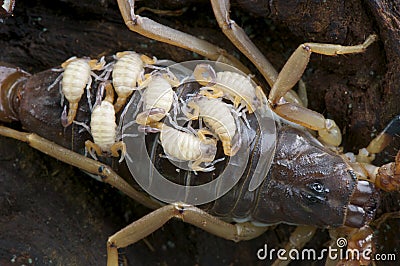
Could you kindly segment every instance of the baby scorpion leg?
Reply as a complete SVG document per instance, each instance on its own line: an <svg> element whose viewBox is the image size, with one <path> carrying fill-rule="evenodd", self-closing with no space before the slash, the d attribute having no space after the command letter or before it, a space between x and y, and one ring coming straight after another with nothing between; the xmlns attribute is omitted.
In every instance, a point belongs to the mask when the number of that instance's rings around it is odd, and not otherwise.
<svg viewBox="0 0 400 266"><path fill-rule="evenodd" d="M102 152L101 147L89 140L88 140L86 141L85 142L85 146L87 150L92 157L97 160L97 158L95 154L99 155L97 156L102 156Z"/></svg>
<svg viewBox="0 0 400 266"><path fill-rule="evenodd" d="M212 60L224 62L235 66L247 74L251 72L237 59L233 56L229 54L224 50L208 42L186 33L181 32L158 23L148 18L139 16L134 13L134 0L117 0L119 8L125 23L130 30L138 33L146 37L183 48L195 52Z"/></svg>
<svg viewBox="0 0 400 266"><path fill-rule="evenodd" d="M178 218L185 222L193 225L219 237L237 242L243 240L247 240L252 239L260 235L266 231L269 227L257 227L250 223L235 224L235 225L225 222L215 217L196 207L182 203L174 203L158 209L145 216L129 225L113 235L109 237L107 244L107 251L108 255L107 266L118 266L118 248L123 248L140 240L160 228L173 217Z"/></svg>
<svg viewBox="0 0 400 266"><path fill-rule="evenodd" d="M115 143L110 147L112 156L117 157L119 157L119 150L121 153L121 157L119 161L120 162L122 162L124 159L126 152L126 144L122 141L120 141Z"/></svg>
<svg viewBox="0 0 400 266"><path fill-rule="evenodd" d="M46 154L63 162L79 168L92 174L101 177L101 181L109 184L116 188L128 196L151 209L155 209L160 207L160 205L146 196L136 190L132 187L114 171L110 166L86 157L56 144L33 133L20 132L0 125L0 135L8 137L25 142L34 148Z"/></svg>
<svg viewBox="0 0 400 266"><path fill-rule="evenodd" d="M321 114L300 106L290 103L281 103L281 98L298 82L304 71L309 61L312 52L331 56L341 54L361 53L378 38L376 35L370 35L363 44L352 46L345 46L332 44L310 43L306 43L299 46L286 63L279 74L277 79L272 88L269 95L269 101L275 112L284 118L313 130L317 130L322 141L330 145L337 146L341 143L341 135L340 130L332 120L324 118Z"/></svg>

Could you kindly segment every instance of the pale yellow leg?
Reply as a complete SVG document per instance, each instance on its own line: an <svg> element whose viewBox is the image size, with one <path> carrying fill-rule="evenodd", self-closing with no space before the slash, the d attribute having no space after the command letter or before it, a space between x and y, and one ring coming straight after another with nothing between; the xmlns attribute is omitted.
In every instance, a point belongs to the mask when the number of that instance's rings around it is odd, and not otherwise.
<svg viewBox="0 0 400 266"><path fill-rule="evenodd" d="M304 107L291 103L284 103L273 106L274 111L280 116L290 121L308 128L313 130L317 130L319 135L320 140L325 143L332 146L339 146L341 142L342 138L340 130L334 121L330 119L325 119L323 115Z"/></svg>
<svg viewBox="0 0 400 266"><path fill-rule="evenodd" d="M269 227L257 227L249 223L236 224L234 225L223 221L211 215L196 207L182 203L174 203L158 209L139 219L113 235L109 238L107 243L108 259L107 266L118 266L118 248L125 247L142 239L161 227L172 218L178 218L185 222L193 225L219 237L235 241L247 240L252 239L260 235L266 231Z"/></svg>
<svg viewBox="0 0 400 266"><path fill-rule="evenodd" d="M340 130L332 120L326 119L320 114L305 108L289 103L281 103L280 100L299 81L308 63L312 52L320 54L329 55L360 53L364 51L372 43L377 39L377 35L370 35L364 43L356 46L344 46L331 44L307 43L300 45L287 61L278 76L278 77L271 90L268 98L274 111L279 115L290 121L294 122L314 130L318 130L320 140L329 145L336 146L340 145L341 141L341 135Z"/></svg>
<svg viewBox="0 0 400 266"><path fill-rule="evenodd" d="M314 53L332 56L334 55L360 53L365 51L367 47L373 43L377 39L377 35L370 35L363 44L352 46L345 46L332 44L312 43L308 43L302 44L298 47L285 64L278 76L278 77L271 90L269 96L269 101L275 104L299 81L309 61L311 54Z"/></svg>
<svg viewBox="0 0 400 266"><path fill-rule="evenodd" d="M224 33L237 48L253 63L271 86L274 84L277 78L278 74L276 70L249 38L242 28L237 25L234 21L230 19L229 15L230 9L230 0L211 0L211 2L216 19L220 27Z"/></svg>
<svg viewBox="0 0 400 266"><path fill-rule="evenodd" d="M117 157L119 157L119 150L121 153L121 157L119 161L120 162L122 162L124 159L126 152L126 146L124 142L122 141L121 141L114 143L111 147L111 152L112 156Z"/></svg>
<svg viewBox="0 0 400 266"><path fill-rule="evenodd" d="M32 147L42 152L63 162L83 170L94 175L101 177L102 182L107 183L116 188L139 203L149 208L154 209L158 208L161 205L142 193L134 189L109 166L89 158L58 145L33 133L28 133L17 131L0 125L0 135L28 143Z"/></svg>
<svg viewBox="0 0 400 266"><path fill-rule="evenodd" d="M88 151L93 158L97 160L95 153L99 156L103 156L103 153L101 149L97 144L92 142L93 141L88 140L86 141L85 142L85 146Z"/></svg>
<svg viewBox="0 0 400 266"><path fill-rule="evenodd" d="M199 54L213 60L218 60L235 66L247 74L251 72L240 61L221 48L214 45L206 41L168 27L158 23L148 18L139 16L134 13L134 0L117 0L120 11L125 23L129 29L151 39L177 46Z"/></svg>

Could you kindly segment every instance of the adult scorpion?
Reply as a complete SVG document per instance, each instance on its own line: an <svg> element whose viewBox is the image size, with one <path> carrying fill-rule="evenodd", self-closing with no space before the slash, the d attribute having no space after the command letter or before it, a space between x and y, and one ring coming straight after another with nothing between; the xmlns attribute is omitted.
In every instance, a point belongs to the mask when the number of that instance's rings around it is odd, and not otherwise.
<svg viewBox="0 0 400 266"><path fill-rule="evenodd" d="M396 158L395 162L379 168L379 175L375 175L377 169L368 164L364 164L357 162L351 162L328 149L323 148L313 137L301 130L286 125L279 129L275 164L266 180L275 181L277 186L282 175L276 175L277 172L282 173L282 169L291 170L293 166L285 165L295 146L301 149L300 154L313 153L315 148L323 157L322 161L327 163L326 167L332 171L330 164L334 162L341 166L340 178L334 179L323 178L327 183L303 183L298 185L308 191L298 194L304 201L293 200L293 204L308 200L308 203L300 208L293 208L293 218L285 213L284 217L274 214L274 220L259 221L266 224L271 224L279 222L334 227L341 225L347 225L353 227L360 227L368 223L373 217L378 200L378 196L374 188L365 181L356 181L354 177L366 179L376 176L376 186L388 190L398 190L399 160L399 154ZM2 71L4 79L1 87L3 111L1 119L5 122L18 119L27 131L35 132L72 150L81 151L82 147L80 143L86 138L77 132L62 133L61 130L51 133L47 131L43 132L31 124L28 112L34 107L29 105L29 99L35 91L28 88L36 87L45 88L48 82L54 80L53 73L49 72L40 73L31 77L26 73L16 68L3 66ZM174 216L178 217L223 237L235 240L240 240L253 237L263 232L265 228L255 227L248 223L234 225L220 221L193 206L177 203L159 209L135 223L130 227L111 237L108 246L110 254L109 259L110 264L116 263L116 249L127 244L124 237L126 230L138 230L142 233L127 241L133 242L161 226L159 217L164 218L163 222ZM110 183L130 196L147 206L155 208L159 205L151 201L145 196L136 193L105 164L88 159L49 142L33 134L19 133L2 127L2 134L29 142L32 146L94 174L103 176L105 181ZM297 210L310 208L310 205L326 203L326 195L333 194L332 190L344 193L336 196L340 201L339 208L351 205L336 217L337 222L332 222L331 216L313 212L321 216L320 224L316 223L314 218L307 217L309 221L297 220L306 218L303 213L296 213ZM366 148L369 153L381 152L391 135L396 134L398 117ZM265 202L264 206L275 206L271 197L276 196L276 200L281 201L282 193L269 193L263 184L255 193L261 193L257 198ZM286 92L281 86L274 85L270 97L270 101L273 108L280 108L278 101ZM49 92L49 98L43 99L47 103L53 103L54 113L59 114L58 97L57 92ZM363 51L375 37L371 37L366 43L349 50ZM318 125L310 129L323 129L327 123L321 123L320 116L316 115ZM311 228L307 226L301 226L295 233L313 232ZM382 178L387 176L395 178L389 187L381 185L388 183ZM89 110L84 111L80 110L81 118L88 118ZM329 186L338 187L346 187L345 191L335 190ZM300 247L307 239L299 237ZM211 212L223 216L215 207ZM53 121L56 129L59 121L56 117ZM248 178L241 181L242 186L247 184ZM301 172L295 172L290 174L302 176ZM60 140L58 134L62 134L66 138ZM287 104L291 110L298 107ZM251 166L246 175L251 176ZM343 185L337 184L338 180L344 181ZM287 114L283 106L281 114ZM258 143L254 143L253 147L256 151ZM371 161L368 157L361 156L365 160ZM128 11L122 7L122 14ZM222 200L220 208L225 209ZM245 235L238 234L238 228ZM50 108L51 104L41 107ZM300 144L293 141L300 139ZM72 142L77 147L70 147ZM227 195L228 202L233 202ZM338 47L333 45L335 52ZM388 174L384 171L394 171ZM302 125L308 126L307 121ZM275 80L273 84L280 84ZM335 133L336 138L341 135ZM243 217L236 217L237 221ZM323 218L330 218L326 222ZM297 70L289 69L297 73Z"/></svg>

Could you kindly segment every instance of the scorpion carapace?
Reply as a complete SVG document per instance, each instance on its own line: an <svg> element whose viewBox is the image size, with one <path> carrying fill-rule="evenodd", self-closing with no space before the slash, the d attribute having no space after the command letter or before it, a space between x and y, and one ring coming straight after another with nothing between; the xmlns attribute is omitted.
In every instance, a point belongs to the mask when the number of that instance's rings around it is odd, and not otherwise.
<svg viewBox="0 0 400 266"><path fill-rule="evenodd" d="M335 227L343 225L359 228L373 220L379 201L379 193L372 184L366 181L359 180L344 158L339 156L320 144L307 132L289 126L283 125L278 131L277 150L270 171L260 188L251 192L247 189L254 169L249 163L245 172L238 185L221 198L207 207L209 212L219 217L225 218L231 221L256 221L261 224L274 224L282 222L292 224L316 225L320 227ZM257 138L254 138L252 144L252 163L258 160Z"/></svg>

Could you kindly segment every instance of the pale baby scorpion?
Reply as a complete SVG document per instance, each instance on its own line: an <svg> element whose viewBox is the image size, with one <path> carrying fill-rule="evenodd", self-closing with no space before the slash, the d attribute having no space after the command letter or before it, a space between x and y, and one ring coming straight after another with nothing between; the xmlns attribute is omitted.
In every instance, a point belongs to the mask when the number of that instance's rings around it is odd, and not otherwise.
<svg viewBox="0 0 400 266"><path fill-rule="evenodd" d="M191 170L207 172L215 170L214 166L204 167L201 166L202 163L208 164L212 164L216 155L217 149L217 141L213 138L205 136L213 134L205 128L200 129L196 132L197 136L193 134L181 131L166 125L160 122L157 122L145 127L145 131L152 132L160 132L160 141L167 158L177 161L184 161L189 162L188 166Z"/></svg>
<svg viewBox="0 0 400 266"><path fill-rule="evenodd" d="M140 85L143 81L145 64L151 65L155 63L157 59L152 59L144 55L139 55L138 53L131 51L126 51L122 52L118 52L115 57L117 61L114 66L112 72L112 80L114 88L118 96L116 103L114 104L115 112L119 112L125 104L128 97L132 94L135 89L138 89L138 84Z"/></svg>
<svg viewBox="0 0 400 266"><path fill-rule="evenodd" d="M238 128L239 123L232 114L233 106L227 104L218 99L209 98L199 95L192 98L188 101L187 106L193 110L191 112L187 112L186 108L183 109L187 117L192 120L202 118L205 123L218 137L221 140L225 155L230 156L234 156L240 147L241 141L240 134Z"/></svg>
<svg viewBox="0 0 400 266"><path fill-rule="evenodd" d="M105 62L103 57L99 61L95 59L71 57L63 63L61 66L64 71L48 88L49 90L57 84L62 77L61 88L61 93L69 102L68 115L65 106L61 116L61 122L64 127L69 126L75 118L77 111L79 102L84 92L84 88L86 87L89 106L92 109L90 98L90 89L92 81L91 75L96 76L91 70L103 70ZM58 71L58 69L53 69L53 71Z"/></svg>
<svg viewBox="0 0 400 266"><path fill-rule="evenodd" d="M174 100L177 101L175 91L171 88L178 86L180 83L178 79L170 72L164 73L163 74L156 72L155 74L151 74L147 79L144 92L143 91L142 98L144 112L138 114L136 118L136 122L141 125L147 125L151 123L157 122L164 118L170 109L173 104Z"/></svg>
<svg viewBox="0 0 400 266"><path fill-rule="evenodd" d="M118 151L121 151L120 163L123 160L126 153L126 148L123 141L116 142L117 136L117 129L115 113L113 104L114 98L114 92L112 86L109 82L102 82L99 87L96 99L96 103L91 115L90 128L91 133L94 142L88 140L84 143L86 148L93 158L97 159L95 153L99 156L102 156L104 152L110 154L115 157L119 156ZM105 88L106 92L106 96L102 102L101 100Z"/></svg>
<svg viewBox="0 0 400 266"><path fill-rule="evenodd" d="M235 107L237 107L241 104L245 105L249 113L253 113L258 107L262 105L262 97L263 93L261 88L252 84L250 78L236 72L226 71L215 72L212 66L208 64L198 64L195 68L193 74L196 81L205 87L204 88L212 90L212 94L206 90L202 90L202 94L212 98L224 97L233 102Z"/></svg>

